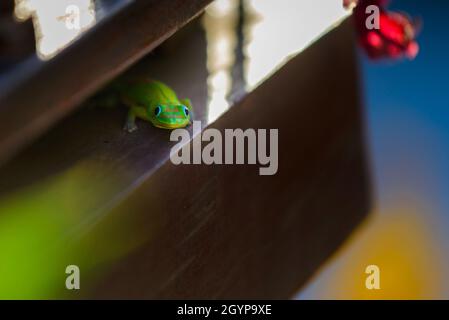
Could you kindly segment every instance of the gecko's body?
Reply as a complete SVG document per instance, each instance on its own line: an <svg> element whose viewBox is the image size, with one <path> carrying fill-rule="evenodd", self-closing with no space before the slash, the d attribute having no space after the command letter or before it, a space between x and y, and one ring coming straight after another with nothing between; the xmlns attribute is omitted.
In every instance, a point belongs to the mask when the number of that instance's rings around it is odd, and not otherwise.
<svg viewBox="0 0 449 320"><path fill-rule="evenodd" d="M114 84L113 88L121 102L126 105L129 109L124 129L131 133L137 129L135 122L137 118L150 122L156 127L166 129L173 129L187 127L191 121L192 107L189 99L179 99L174 91L162 82L148 79L139 79L131 81L121 81Z"/></svg>

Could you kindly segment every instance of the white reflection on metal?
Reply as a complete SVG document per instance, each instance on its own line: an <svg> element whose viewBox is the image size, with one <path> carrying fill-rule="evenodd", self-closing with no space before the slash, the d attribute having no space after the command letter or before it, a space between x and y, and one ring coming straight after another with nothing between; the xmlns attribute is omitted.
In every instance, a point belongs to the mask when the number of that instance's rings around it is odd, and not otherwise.
<svg viewBox="0 0 449 320"><path fill-rule="evenodd" d="M232 67L235 61L235 47L237 43L237 37L235 31L237 23L238 14L237 10L238 0L219 0L212 3L207 9L203 21L206 32L208 46L207 47L207 67L209 72L208 85L209 98L208 107L208 119L209 123L213 121L217 118L229 108L227 97L230 92L232 83L231 80L231 73Z"/></svg>
<svg viewBox="0 0 449 320"><path fill-rule="evenodd" d="M327 31L337 25L349 13L343 9L342 1L328 0L243 0L245 9L244 42L244 77L246 89L250 91L281 66L292 56L300 52ZM237 36L236 31L238 20L238 10L239 0L217 0L208 7L203 21L206 32L208 47L208 59L207 64L210 75L208 79L209 99L208 108L209 114L208 119L211 123L230 107L228 97L232 87L232 69L235 62L235 51L237 43Z"/></svg>
<svg viewBox="0 0 449 320"><path fill-rule="evenodd" d="M245 36L248 40L245 52L247 59L245 66L245 73L248 89L251 90L288 60L293 55L301 51L348 14L342 6L342 1L328 0L246 0L246 6L250 14L258 19L251 19L252 23L247 26Z"/></svg>
<svg viewBox="0 0 449 320"><path fill-rule="evenodd" d="M48 59L54 56L86 30L95 23L95 8L93 0L15 0L15 15L18 20L24 20L32 18L34 26L36 38L36 47L38 56L43 59Z"/></svg>

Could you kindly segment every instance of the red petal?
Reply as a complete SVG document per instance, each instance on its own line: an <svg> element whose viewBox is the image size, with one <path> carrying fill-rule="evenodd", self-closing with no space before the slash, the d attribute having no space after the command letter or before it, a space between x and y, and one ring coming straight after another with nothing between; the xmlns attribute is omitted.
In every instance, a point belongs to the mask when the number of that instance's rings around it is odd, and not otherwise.
<svg viewBox="0 0 449 320"><path fill-rule="evenodd" d="M398 58L404 56L413 59L419 51L419 47L415 40L417 32L417 26L409 17L404 14L395 12L388 12L385 8L388 0L344 0L344 6L349 5L357 1L358 3L353 15L356 25L360 43L370 57L376 58L387 57ZM366 7L370 5L377 5L380 10L380 30L368 30L366 27L366 18L367 20Z"/></svg>
<svg viewBox="0 0 449 320"><path fill-rule="evenodd" d="M411 42L408 46L406 50L406 55L409 59L413 59L418 55L419 51L419 46L417 42Z"/></svg>
<svg viewBox="0 0 449 320"><path fill-rule="evenodd" d="M371 46L375 48L381 48L383 45L383 40L380 35L373 31L372 31L367 34L367 43Z"/></svg>

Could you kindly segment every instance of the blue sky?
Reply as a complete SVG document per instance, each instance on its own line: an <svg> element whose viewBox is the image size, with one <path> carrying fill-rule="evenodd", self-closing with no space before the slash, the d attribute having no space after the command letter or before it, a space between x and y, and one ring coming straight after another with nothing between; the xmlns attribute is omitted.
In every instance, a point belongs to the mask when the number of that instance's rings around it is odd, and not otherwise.
<svg viewBox="0 0 449 320"><path fill-rule="evenodd" d="M407 208L412 219L411 211L416 211L425 227L431 231L430 240L431 248L436 251L444 265L448 259L447 253L449 245L449 65L449 1L437 0L428 1L420 0L392 0L391 9L404 11L423 20L423 28L418 39L421 49L420 53L414 61L371 61L360 51L361 78L364 100L366 131L366 142L374 187L374 204L373 213L377 221L386 221L385 226L394 221L395 211ZM296 298L333 298L337 291L337 297L351 297L348 287L341 287L330 293L341 282L335 281L345 274L345 269L360 262L360 252L375 249L376 244L369 243L360 234L345 245L318 273ZM407 287L407 282L431 281L444 282L445 275L432 274L425 268L420 270L410 279L405 279L397 294L402 297ZM449 298L449 290L428 292L425 285L413 293L418 297L435 294L439 297ZM416 243L398 238L395 243L402 243L402 249L414 252ZM363 269L356 265L356 273L350 277L363 276ZM372 220L361 234L375 228ZM425 239L413 232L421 232L413 229L408 231L418 239ZM429 257L423 252L417 263ZM389 245L382 244L381 250L388 252ZM407 268L406 261L399 261L401 268ZM375 233L383 234L380 229L373 229ZM387 273L398 271L386 270ZM406 229L410 226L402 226Z"/></svg>
<svg viewBox="0 0 449 320"><path fill-rule="evenodd" d="M449 26L449 1L394 0L391 8L408 12L413 16L421 17L423 21L423 28L419 37L421 50L419 56L413 61L375 63L362 56L362 70L366 102L368 143L370 145L378 196L380 201L388 201L389 189L406 185L422 193L423 197L430 198L434 201L439 213L445 217L449 230L449 80ZM398 162L402 163L401 174L396 177L399 181L394 181L394 170Z"/></svg>

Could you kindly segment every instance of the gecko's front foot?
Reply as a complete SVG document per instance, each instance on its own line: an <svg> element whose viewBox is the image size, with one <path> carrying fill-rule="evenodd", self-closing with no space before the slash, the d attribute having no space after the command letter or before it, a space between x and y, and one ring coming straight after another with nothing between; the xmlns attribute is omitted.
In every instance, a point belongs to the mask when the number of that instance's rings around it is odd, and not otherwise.
<svg viewBox="0 0 449 320"><path fill-rule="evenodd" d="M134 122L130 122L128 120L125 124L123 129L129 133L131 133L137 130L138 128Z"/></svg>
<svg viewBox="0 0 449 320"><path fill-rule="evenodd" d="M124 130L125 130L130 133L131 133L137 130L138 128L135 123L136 119L135 114L131 111L130 111L127 116L127 118L124 126Z"/></svg>

